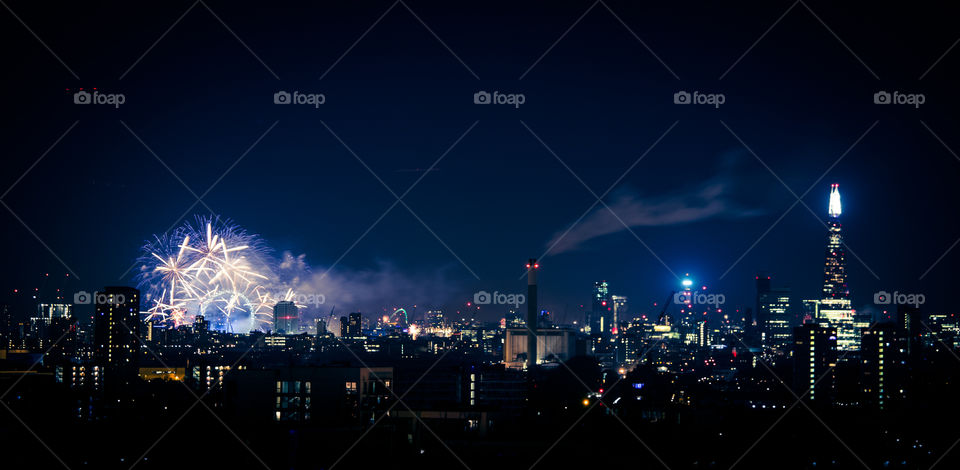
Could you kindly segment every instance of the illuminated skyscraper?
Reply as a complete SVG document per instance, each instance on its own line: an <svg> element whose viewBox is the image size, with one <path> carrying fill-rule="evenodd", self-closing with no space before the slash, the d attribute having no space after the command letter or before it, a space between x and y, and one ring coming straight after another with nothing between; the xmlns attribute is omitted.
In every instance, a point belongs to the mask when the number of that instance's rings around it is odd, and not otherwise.
<svg viewBox="0 0 960 470"><path fill-rule="evenodd" d="M273 307L274 321L274 329L277 334L297 334L299 331L299 309L294 302L288 301L280 301Z"/></svg>
<svg viewBox="0 0 960 470"><path fill-rule="evenodd" d="M820 303L818 321L829 324L837 329L838 343L838 350L859 350L859 334L854 325L854 312L851 306L850 294L847 284L845 257L845 252L839 218L841 214L841 203L838 184L833 184L831 188L828 211L829 218L827 222L828 228L823 290L823 298Z"/></svg>
<svg viewBox="0 0 960 470"><path fill-rule="evenodd" d="M609 284L605 281L598 281L594 284L591 317L589 323L591 330L591 334L605 334L610 332L612 327L613 309L609 293Z"/></svg>

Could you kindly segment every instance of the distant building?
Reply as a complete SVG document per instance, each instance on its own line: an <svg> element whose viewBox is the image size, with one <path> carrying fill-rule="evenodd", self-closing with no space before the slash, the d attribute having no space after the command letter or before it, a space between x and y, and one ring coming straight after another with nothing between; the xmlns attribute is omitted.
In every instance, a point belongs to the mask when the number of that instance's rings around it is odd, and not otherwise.
<svg viewBox="0 0 960 470"><path fill-rule="evenodd" d="M425 314L425 327L428 328L438 329L442 329L444 321L443 311L438 309L434 309L432 310L428 310Z"/></svg>
<svg viewBox="0 0 960 470"><path fill-rule="evenodd" d="M273 307L274 321L274 329L277 334L298 334L300 329L299 326L300 320L299 309L295 303L291 301L280 301Z"/></svg>
<svg viewBox="0 0 960 470"><path fill-rule="evenodd" d="M764 346L773 349L784 350L791 344L793 337L792 331L793 321L791 310L791 290L787 288L769 288L766 292L758 293L759 318L763 318L763 326L762 330Z"/></svg>
<svg viewBox="0 0 960 470"><path fill-rule="evenodd" d="M830 404L835 396L836 386L835 369L837 362L837 353L838 345L836 328L819 324L805 324L794 329L795 346L794 351L794 369L796 393L803 398L817 403Z"/></svg>
<svg viewBox="0 0 960 470"><path fill-rule="evenodd" d="M576 330L559 328L537 329L536 339L537 363L551 362L556 360L565 361L575 355L576 349ZM527 328L511 328L506 331L504 347L504 363L511 368L522 368L526 364L527 352L527 339L530 332Z"/></svg>
<svg viewBox="0 0 960 470"><path fill-rule="evenodd" d="M592 334L605 334L610 332L612 328L613 314L613 307L609 293L609 286L607 281L598 281L594 283L592 307L591 314L588 323Z"/></svg>
<svg viewBox="0 0 960 470"><path fill-rule="evenodd" d="M362 315L358 312L349 313L349 317L341 317L341 336L345 338L358 338L362 337Z"/></svg>

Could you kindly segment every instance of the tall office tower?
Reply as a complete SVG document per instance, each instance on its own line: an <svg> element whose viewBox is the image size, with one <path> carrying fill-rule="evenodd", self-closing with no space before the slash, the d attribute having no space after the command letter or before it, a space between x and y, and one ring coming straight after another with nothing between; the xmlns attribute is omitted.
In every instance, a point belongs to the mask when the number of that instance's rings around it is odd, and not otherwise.
<svg viewBox="0 0 960 470"><path fill-rule="evenodd" d="M827 323L837 329L838 341L838 349L846 351L859 349L859 332L855 329L854 318L854 312L851 306L850 293L848 288L845 261L845 254L839 218L841 214L841 201L837 183L833 184L831 188L828 211L828 228L824 275L823 296L819 308L819 321Z"/></svg>
<svg viewBox="0 0 960 470"><path fill-rule="evenodd" d="M902 397L903 389L901 370L901 362L903 358L901 344L903 340L897 336L896 325L892 323L884 323L862 332L861 351L861 376L860 383L864 401L880 410L889 408L891 402Z"/></svg>
<svg viewBox="0 0 960 470"><path fill-rule="evenodd" d="M626 296L612 295L611 298L613 308L612 315L612 327L616 329L620 328L620 323L628 319L627 315L628 299Z"/></svg>
<svg viewBox="0 0 960 470"><path fill-rule="evenodd" d="M290 335L299 333L299 326L300 318L299 309L295 303L291 301L280 301L273 307L275 333L283 335L284 334Z"/></svg>
<svg viewBox="0 0 960 470"><path fill-rule="evenodd" d="M805 324L794 328L794 364L795 390L798 395L815 403L830 404L835 396L836 385L835 370L837 359L838 340L836 334L836 328L820 324Z"/></svg>
<svg viewBox="0 0 960 470"><path fill-rule="evenodd" d="M590 322L591 334L604 334L609 333L612 327L613 308L609 294L609 284L605 281L599 281L594 284L591 315Z"/></svg>
<svg viewBox="0 0 960 470"><path fill-rule="evenodd" d="M348 338L350 335L349 320L347 316L340 316L340 338Z"/></svg>
<svg viewBox="0 0 960 470"><path fill-rule="evenodd" d="M357 312L349 313L349 317L347 329L347 336L353 338L357 338L362 336L362 318L361 313Z"/></svg>
<svg viewBox="0 0 960 470"><path fill-rule="evenodd" d="M327 325L326 321L319 317L316 321L316 334L319 338L319 336L325 336L327 333Z"/></svg>
<svg viewBox="0 0 960 470"><path fill-rule="evenodd" d="M783 351L790 345L793 339L792 329L793 321L790 305L791 290L787 288L770 288L770 278L766 277L765 291L758 292L758 318L763 318L762 335L762 343L764 347Z"/></svg>
<svg viewBox="0 0 960 470"><path fill-rule="evenodd" d="M760 347L767 343L766 335L767 333L765 325L767 319L764 315L761 305L761 297L769 293L771 289L771 277L764 273L756 275L756 289L754 317L755 328L756 334L755 339L760 342L756 344L750 344L751 347Z"/></svg>
<svg viewBox="0 0 960 470"><path fill-rule="evenodd" d="M140 292L132 287L108 286L101 292L94 293L95 308L94 315L94 357L96 364L106 371L105 386L120 386L130 383L137 376L140 324Z"/></svg>

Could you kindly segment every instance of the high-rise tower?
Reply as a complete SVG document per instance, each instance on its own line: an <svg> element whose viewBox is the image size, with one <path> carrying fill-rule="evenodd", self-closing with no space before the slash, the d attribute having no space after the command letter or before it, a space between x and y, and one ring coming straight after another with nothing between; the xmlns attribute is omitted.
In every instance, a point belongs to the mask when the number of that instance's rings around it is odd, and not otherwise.
<svg viewBox="0 0 960 470"><path fill-rule="evenodd" d="M854 326L854 312L851 306L850 294L847 284L847 280L845 260L845 251L843 243L841 225L839 218L841 214L841 202L838 184L834 183L831 187L828 210L828 227L823 290L823 297L820 303L819 315L818 320L823 323L827 323L836 328L838 337L837 346L839 350L859 350L859 335Z"/></svg>

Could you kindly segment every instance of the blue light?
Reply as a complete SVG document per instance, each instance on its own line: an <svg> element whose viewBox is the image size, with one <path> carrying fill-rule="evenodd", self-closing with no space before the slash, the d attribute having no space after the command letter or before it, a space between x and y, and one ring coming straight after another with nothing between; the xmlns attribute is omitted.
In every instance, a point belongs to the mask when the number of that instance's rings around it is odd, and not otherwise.
<svg viewBox="0 0 960 470"><path fill-rule="evenodd" d="M681 281L681 284L685 287L690 287L693 285L693 281L691 279L687 278Z"/></svg>

